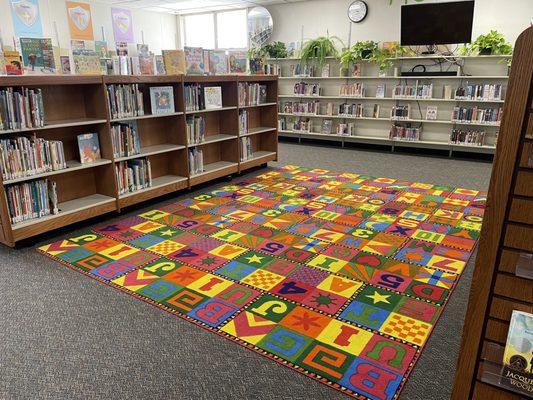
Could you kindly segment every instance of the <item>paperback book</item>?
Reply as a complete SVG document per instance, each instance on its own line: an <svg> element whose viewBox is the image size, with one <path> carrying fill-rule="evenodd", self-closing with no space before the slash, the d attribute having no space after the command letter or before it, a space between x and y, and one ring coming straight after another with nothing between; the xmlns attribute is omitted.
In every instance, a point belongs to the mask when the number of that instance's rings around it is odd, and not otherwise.
<svg viewBox="0 0 533 400"><path fill-rule="evenodd" d="M141 151L141 143L138 131L136 121L129 121L131 122L111 125L113 152L115 157L124 157L139 154Z"/></svg>
<svg viewBox="0 0 533 400"><path fill-rule="evenodd" d="M55 182L45 179L7 186L5 190L9 213L12 224L16 224L21 222L38 218L52 214L56 214L59 212L57 191Z"/></svg>
<svg viewBox="0 0 533 400"><path fill-rule="evenodd" d="M426 120L437 120L437 116L438 108L437 106L427 106L426 115Z"/></svg>
<svg viewBox="0 0 533 400"><path fill-rule="evenodd" d="M218 75L224 75L229 73L228 59L225 51L221 51L213 50L215 51L210 51L209 55L210 69L211 74Z"/></svg>
<svg viewBox="0 0 533 400"><path fill-rule="evenodd" d="M82 164L91 163L101 159L100 149L98 135L97 133L89 133L83 134L77 136L78 145L80 157L80 161Z"/></svg>
<svg viewBox="0 0 533 400"><path fill-rule="evenodd" d="M22 75L23 73L21 58L19 51L11 51L5 50L4 55L6 70L7 75Z"/></svg>
<svg viewBox="0 0 533 400"><path fill-rule="evenodd" d="M84 75L97 75L101 74L100 58L96 52L92 50L73 50L72 55L74 66L74 70L75 74Z"/></svg>
<svg viewBox="0 0 533 400"><path fill-rule="evenodd" d="M229 72L232 74L245 74L247 69L246 64L247 66L247 61L246 52L242 51L228 51L229 63Z"/></svg>
<svg viewBox="0 0 533 400"><path fill-rule="evenodd" d="M32 89L26 87L20 88L7 87L0 91L0 130L13 130L31 128L44 127L45 123L43 97L42 90L38 88Z"/></svg>
<svg viewBox="0 0 533 400"><path fill-rule="evenodd" d="M115 168L120 195L133 192L143 189L148 188L152 186L152 176L150 160L147 158L140 158L116 163Z"/></svg>
<svg viewBox="0 0 533 400"><path fill-rule="evenodd" d="M525 396L530 396L533 392L533 314L527 313L513 309L503 358L503 367L501 373L500 384L516 392L521 393Z"/></svg>

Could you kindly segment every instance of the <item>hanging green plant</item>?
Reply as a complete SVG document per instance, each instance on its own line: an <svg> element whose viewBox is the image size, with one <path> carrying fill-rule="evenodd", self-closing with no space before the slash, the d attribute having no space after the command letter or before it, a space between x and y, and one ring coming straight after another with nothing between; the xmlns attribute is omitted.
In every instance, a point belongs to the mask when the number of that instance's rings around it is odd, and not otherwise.
<svg viewBox="0 0 533 400"><path fill-rule="evenodd" d="M300 56L300 60L302 64L309 64L313 62L321 69L326 63L326 57L333 57L337 58L339 55L338 51L335 45L335 41L339 42L342 46L342 41L338 37L332 36L333 37L326 36L328 37L319 37L315 39L307 41L301 51Z"/></svg>
<svg viewBox="0 0 533 400"><path fill-rule="evenodd" d="M356 42L353 46L345 50L341 55L340 59L343 67L348 68L350 64L356 63L362 60L370 58L375 50L378 49L378 43L373 41L359 41L361 42Z"/></svg>

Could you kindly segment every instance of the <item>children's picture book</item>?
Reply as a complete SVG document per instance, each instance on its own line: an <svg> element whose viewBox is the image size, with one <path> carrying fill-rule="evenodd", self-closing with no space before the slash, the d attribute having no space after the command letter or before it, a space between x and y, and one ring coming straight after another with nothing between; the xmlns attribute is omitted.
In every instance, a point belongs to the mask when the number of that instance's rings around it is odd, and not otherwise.
<svg viewBox="0 0 533 400"><path fill-rule="evenodd" d="M203 49L203 59L204 71L204 75L212 75L211 71L210 70L210 53L214 50L211 50Z"/></svg>
<svg viewBox="0 0 533 400"><path fill-rule="evenodd" d="M164 61L164 59L162 55L156 55L155 58L155 71L157 75L166 75L166 71Z"/></svg>
<svg viewBox="0 0 533 400"><path fill-rule="evenodd" d="M86 42L83 40L71 40L70 42L72 51L73 50L79 50L86 49Z"/></svg>
<svg viewBox="0 0 533 400"><path fill-rule="evenodd" d="M162 55L166 72L166 74L170 75L174 75L183 74L186 72L185 59L185 55L183 50L162 50Z"/></svg>
<svg viewBox="0 0 533 400"><path fill-rule="evenodd" d="M74 73L81 75L97 75L101 74L100 58L96 52L91 50L72 50L72 56L74 67Z"/></svg>
<svg viewBox="0 0 533 400"><path fill-rule="evenodd" d="M139 63L139 71L141 75L154 75L154 56L150 54L146 55L141 55L140 53L138 57Z"/></svg>
<svg viewBox="0 0 533 400"><path fill-rule="evenodd" d="M331 134L332 128L332 120L330 119L324 119L322 122L321 133L326 134Z"/></svg>
<svg viewBox="0 0 533 400"><path fill-rule="evenodd" d="M98 54L100 58L107 58L108 56L108 51L107 42L105 41L95 41L94 44L95 50L97 54Z"/></svg>
<svg viewBox="0 0 533 400"><path fill-rule="evenodd" d="M229 68L228 63L228 59L225 51L214 50L209 53L210 70L211 74L217 75L221 75L228 74Z"/></svg>
<svg viewBox="0 0 533 400"><path fill-rule="evenodd" d="M72 73L71 68L70 61L70 57L66 55L64 56L60 56L61 72L64 75L69 75Z"/></svg>
<svg viewBox="0 0 533 400"><path fill-rule="evenodd" d="M173 87L171 86L165 86L163 87L150 87L151 110L153 115L167 114L175 112L174 98Z"/></svg>
<svg viewBox="0 0 533 400"><path fill-rule="evenodd" d="M376 97L379 98L384 98L385 96L386 89L386 85L384 84L381 84L377 85L376 93Z"/></svg>
<svg viewBox="0 0 533 400"><path fill-rule="evenodd" d="M5 57L4 56L3 52L0 49L0 75L5 75L7 74Z"/></svg>
<svg viewBox="0 0 533 400"><path fill-rule="evenodd" d="M184 48L186 71L186 73L192 75L203 75L205 70L204 63L204 59L203 48L199 47L189 47L185 46Z"/></svg>
<svg viewBox="0 0 533 400"><path fill-rule="evenodd" d="M7 75L22 75L23 73L20 52L13 50L5 50L4 55L6 70Z"/></svg>
<svg viewBox="0 0 533 400"><path fill-rule="evenodd" d="M127 56L128 54L128 43L126 42L116 42L115 44L117 57L118 56Z"/></svg>
<svg viewBox="0 0 533 400"><path fill-rule="evenodd" d="M94 162L101 158L99 142L98 135L97 133L89 133L83 134L77 136L79 150L80 156L80 161L82 164Z"/></svg>
<svg viewBox="0 0 533 400"><path fill-rule="evenodd" d="M242 74L246 73L246 69L247 61L246 52L242 51L228 51L229 63L229 72L233 74Z"/></svg>
<svg viewBox="0 0 533 400"><path fill-rule="evenodd" d="M205 86L204 89L205 109L214 109L222 107L222 88L219 86Z"/></svg>
<svg viewBox="0 0 533 400"><path fill-rule="evenodd" d="M511 389L516 392L526 395L530 395L533 391L533 314L515 310L513 310L510 323L504 354L503 359L503 366L501 374L500 384Z"/></svg>
<svg viewBox="0 0 533 400"><path fill-rule="evenodd" d="M43 39L39 38L20 38L20 44L25 74L52 74L56 73L56 69L55 65L54 56L51 39L47 38Z"/></svg>
<svg viewBox="0 0 533 400"><path fill-rule="evenodd" d="M362 66L360 63L355 63L353 66L352 72L352 76L354 77L358 77L361 76L361 72Z"/></svg>
<svg viewBox="0 0 533 400"><path fill-rule="evenodd" d="M426 120L435 120L437 119L437 115L438 107L436 106L427 106L426 115Z"/></svg>

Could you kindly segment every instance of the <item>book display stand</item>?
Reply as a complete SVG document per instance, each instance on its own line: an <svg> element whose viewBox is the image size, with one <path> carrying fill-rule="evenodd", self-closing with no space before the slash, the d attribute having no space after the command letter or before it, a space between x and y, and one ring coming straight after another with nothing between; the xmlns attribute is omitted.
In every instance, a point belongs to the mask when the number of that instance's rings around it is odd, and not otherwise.
<svg viewBox="0 0 533 400"><path fill-rule="evenodd" d="M473 277L452 397L453 400L472 399L520 399L527 398L520 388L521 383L515 386L503 383L503 356L513 310L533 314L533 110L532 106L533 78L533 28L530 27L520 35L516 43L508 90L506 111L503 117L500 137L489 188L487 203ZM525 372L531 373L531 365L527 365Z"/></svg>
<svg viewBox="0 0 533 400"><path fill-rule="evenodd" d="M222 177L241 172L277 159L277 76L194 76L170 75L166 76L38 76L0 77L0 91L12 88L16 92L23 92L25 88L41 90L45 124L38 127L9 127L0 131L0 139L26 135L63 143L66 168L3 180L0 191L0 242L10 246L23 239L64 226L113 211L120 211L125 207ZM58 212L37 212L34 217L15 221L9 205L21 200L10 187L43 180L53 183ZM185 93L187 85L197 85L202 93L204 86L221 87L222 107L199 110L187 110ZM144 111L113 115L110 106L110 87L137 88L139 96L133 99ZM140 158L149 165L144 186L131 185L125 190L120 190L117 170L119 165L131 166ZM136 132L135 140L139 142L135 151L118 153L114 150L113 127L121 124ZM88 163L81 163L77 135L96 132L100 158ZM239 85L255 83L266 89L266 99L255 105L239 106ZM205 123L205 140L197 144L188 142L186 120L195 116L203 116ZM150 88L165 88L173 104L163 104L172 111L160 114L158 110L152 110ZM202 163L197 171L191 172L189 160L194 148L202 150ZM240 140L247 136L251 152L242 163ZM239 126L240 112L247 110L247 129L241 133ZM25 210L26 204L19 204L21 213Z"/></svg>

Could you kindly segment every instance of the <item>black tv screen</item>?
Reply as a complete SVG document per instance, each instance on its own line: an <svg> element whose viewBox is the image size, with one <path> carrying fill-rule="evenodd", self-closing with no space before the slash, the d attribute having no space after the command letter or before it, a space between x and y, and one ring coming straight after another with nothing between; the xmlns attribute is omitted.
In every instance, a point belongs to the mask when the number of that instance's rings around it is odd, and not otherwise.
<svg viewBox="0 0 533 400"><path fill-rule="evenodd" d="M467 43L471 42L472 28L474 5L474 1L459 1L455 2L438 3L415 5L407 5L401 7L401 45L425 45L448 44Z"/></svg>

